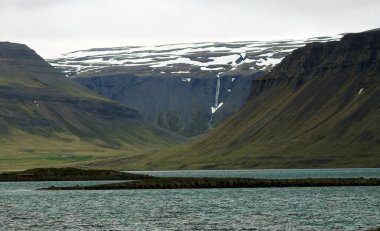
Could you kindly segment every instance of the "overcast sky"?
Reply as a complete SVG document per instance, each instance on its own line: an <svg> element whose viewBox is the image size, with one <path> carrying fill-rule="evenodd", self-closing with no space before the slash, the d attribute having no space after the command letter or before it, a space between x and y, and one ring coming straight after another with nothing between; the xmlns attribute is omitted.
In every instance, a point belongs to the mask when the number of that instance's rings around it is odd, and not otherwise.
<svg viewBox="0 0 380 231"><path fill-rule="evenodd" d="M254 0L0 0L0 41L9 41L27 44L45 58L56 57L60 54L76 50L97 47L104 47L134 45L146 45L191 42L218 41L269 40L296 38L305 38L314 36L335 35L344 32L357 32L380 27L380 18L379 14L380 0Z"/></svg>

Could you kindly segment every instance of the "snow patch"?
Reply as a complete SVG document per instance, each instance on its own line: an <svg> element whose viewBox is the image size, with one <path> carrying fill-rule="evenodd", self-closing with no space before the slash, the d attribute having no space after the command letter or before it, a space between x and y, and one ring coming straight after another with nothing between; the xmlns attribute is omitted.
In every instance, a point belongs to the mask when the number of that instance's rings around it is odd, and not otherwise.
<svg viewBox="0 0 380 231"><path fill-rule="evenodd" d="M223 102L219 103L216 107L211 107L211 111L213 115L217 110L223 106Z"/></svg>
<svg viewBox="0 0 380 231"><path fill-rule="evenodd" d="M187 74L191 72L189 71L173 71L175 72L171 72L169 73L176 74Z"/></svg>
<svg viewBox="0 0 380 231"><path fill-rule="evenodd" d="M236 63L234 62L240 58L240 55L236 54L232 54L234 55L229 55L217 57L213 58L213 61L205 63L208 65L225 65L229 63L230 61L233 65L234 64Z"/></svg>
<svg viewBox="0 0 380 231"><path fill-rule="evenodd" d="M269 58L263 59L265 58L260 58L256 63L256 65L261 66L273 66L279 64L282 60L284 58Z"/></svg>
<svg viewBox="0 0 380 231"><path fill-rule="evenodd" d="M212 68L204 67L200 67L201 70L206 71L211 71L222 70L225 68L221 67Z"/></svg>

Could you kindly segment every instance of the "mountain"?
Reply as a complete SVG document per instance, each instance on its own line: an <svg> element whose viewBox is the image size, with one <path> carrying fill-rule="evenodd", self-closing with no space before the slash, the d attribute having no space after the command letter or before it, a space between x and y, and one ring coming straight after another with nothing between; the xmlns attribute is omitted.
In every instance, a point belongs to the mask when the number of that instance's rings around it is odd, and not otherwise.
<svg viewBox="0 0 380 231"><path fill-rule="evenodd" d="M263 75L293 50L307 43L318 41L334 41L338 37L318 37L304 40L254 41L223 43L215 43L171 44L171 45L100 48L72 52L55 59L47 60L54 66L61 69L67 76L103 96L121 103L138 111L146 119L162 127L186 136L194 136L206 132L234 114L245 104L250 94L252 81L256 78Z"/></svg>
<svg viewBox="0 0 380 231"><path fill-rule="evenodd" d="M374 167L380 167L380 30L346 35L339 41L320 43L311 43L295 50L268 74L253 81L250 100L238 113L219 126L192 143L173 148L136 159L133 164L119 160L119 166L139 168L169 169L178 168L191 169L270 168Z"/></svg>
<svg viewBox="0 0 380 231"><path fill-rule="evenodd" d="M183 139L147 122L134 110L97 95L64 76L58 71L46 62L32 50L25 45L6 42L0 42L0 169L21 168L28 166L39 166L55 164L64 164L88 160L99 159L117 155L127 155L151 148L157 148L169 144L177 143Z"/></svg>

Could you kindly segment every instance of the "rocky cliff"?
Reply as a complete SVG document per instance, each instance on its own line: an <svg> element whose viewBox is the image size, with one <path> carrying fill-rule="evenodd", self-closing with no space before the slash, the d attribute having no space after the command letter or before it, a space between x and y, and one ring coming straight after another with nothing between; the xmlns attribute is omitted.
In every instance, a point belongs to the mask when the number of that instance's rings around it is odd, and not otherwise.
<svg viewBox="0 0 380 231"><path fill-rule="evenodd" d="M253 94L257 95L260 90L265 86L270 87L275 83L283 83L292 84L293 88L301 85L306 81L314 77L323 77L331 75L337 76L346 75L373 75L379 72L377 52L380 45L376 35L380 31L372 31L355 34L348 34L342 38L340 42L314 43L307 44L305 47L295 50L292 54L288 56L265 77L254 84Z"/></svg>
<svg viewBox="0 0 380 231"><path fill-rule="evenodd" d="M204 132L218 124L236 112L246 103L250 93L252 80L257 76L261 76L261 72L251 76L231 75L221 75L218 90L218 104L222 103L222 107L218 109L217 113L213 113L211 108L215 103L216 91L218 80L213 75L193 78L191 75L184 76L162 77L141 77L130 75L119 75L102 77L80 78L74 79L82 85L97 92L101 95L135 109L148 120L162 127L187 136L193 136Z"/></svg>

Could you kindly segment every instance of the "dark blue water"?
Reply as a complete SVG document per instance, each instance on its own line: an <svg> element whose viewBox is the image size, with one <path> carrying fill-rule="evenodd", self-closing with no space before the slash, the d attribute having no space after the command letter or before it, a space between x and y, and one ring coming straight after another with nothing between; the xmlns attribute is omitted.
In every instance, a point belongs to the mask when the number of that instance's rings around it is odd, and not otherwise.
<svg viewBox="0 0 380 231"><path fill-rule="evenodd" d="M37 191L33 189L55 185L93 184L98 182L16 182L12 183L0 183L0 230L245 230L365 230L375 227L380 227L380 187L339 187L293 188L219 189L165 190L73 191ZM217 175L230 176L241 176L242 172L247 175L249 171L218 171ZM197 171L185 176L206 175L210 176L210 171ZM380 170L360 170L364 176L371 176ZM299 174L299 170L280 170L287 172L288 176ZM313 170L309 175L317 175L326 174L325 170L319 173ZM267 176L279 173L269 173L269 169L260 174ZM352 171L343 177L352 177ZM173 174L185 174L181 171ZM336 176L336 170L333 175Z"/></svg>

